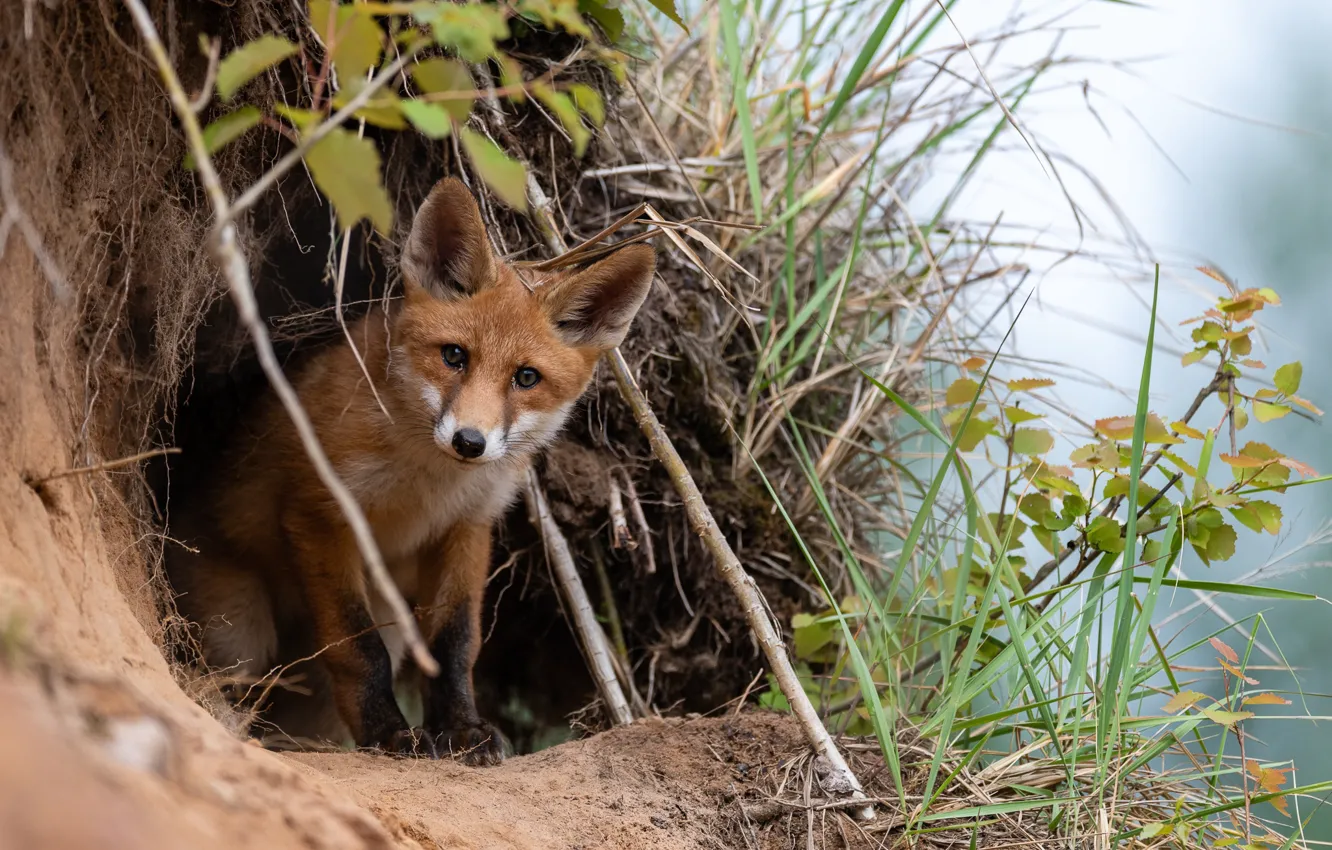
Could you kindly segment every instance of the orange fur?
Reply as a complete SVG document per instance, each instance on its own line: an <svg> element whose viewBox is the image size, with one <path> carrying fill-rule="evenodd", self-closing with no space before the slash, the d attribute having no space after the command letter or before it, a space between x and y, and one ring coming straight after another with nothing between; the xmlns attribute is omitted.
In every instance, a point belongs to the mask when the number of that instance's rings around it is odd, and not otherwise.
<svg viewBox="0 0 1332 850"><path fill-rule="evenodd" d="M599 356L622 340L651 283L655 256L647 246L630 246L583 270L527 277L492 256L476 204L462 184L449 178L437 185L418 214L402 255L404 298L386 312L374 311L353 326L352 333L388 415L381 409L349 348L340 345L317 355L292 380L330 460L361 505L399 588L417 607L421 627L444 671L438 679L425 681L426 729L411 731L392 697L392 677L402 656L400 637L384 624L387 610L368 585L353 539L336 506L316 477L282 408L270 397L227 448L224 470L205 497L172 512L173 532L199 547L198 555L176 551L167 563L182 612L202 626L206 662L257 677L284 663L319 651L318 665L304 664L309 697L277 699L268 719L292 737L352 737L357 744L425 754L447 748L474 748L473 761L494 762L502 755L497 734L475 713L470 674L478 651L481 601L489 566L491 528L512 502L535 455L551 442L590 380Z"/></svg>

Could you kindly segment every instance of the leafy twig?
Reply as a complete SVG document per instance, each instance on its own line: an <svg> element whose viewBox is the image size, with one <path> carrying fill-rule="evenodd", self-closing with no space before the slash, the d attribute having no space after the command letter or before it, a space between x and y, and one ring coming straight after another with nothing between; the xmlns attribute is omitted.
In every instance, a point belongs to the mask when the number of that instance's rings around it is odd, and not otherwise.
<svg viewBox="0 0 1332 850"><path fill-rule="evenodd" d="M152 20L142 0L124 0L155 62L173 107L181 123L214 214L212 245L240 318L254 345L261 367L292 422L319 479L330 492L351 529L372 581L391 609L417 665L427 676L437 676L439 669L423 640L416 620L388 572L367 521L355 498L334 470L295 391L283 373L260 313L249 275L249 265L236 239L235 215L244 208L240 201L230 203L211 159L198 120ZM373 81L347 107L307 136L300 147L283 158L241 197L253 200L314 143L363 104L356 102L377 87ZM392 68L375 79L380 82L398 69ZM415 51L409 51L398 63L404 63ZM284 169L282 164L295 157Z"/></svg>

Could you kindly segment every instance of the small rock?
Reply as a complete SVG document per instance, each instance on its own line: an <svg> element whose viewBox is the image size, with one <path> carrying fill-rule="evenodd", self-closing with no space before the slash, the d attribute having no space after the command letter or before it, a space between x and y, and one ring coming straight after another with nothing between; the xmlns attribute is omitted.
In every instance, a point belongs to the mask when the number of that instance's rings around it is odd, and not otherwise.
<svg viewBox="0 0 1332 850"><path fill-rule="evenodd" d="M649 818L652 824L660 829L665 829L669 828L669 822L666 818L659 815L654 815Z"/></svg>

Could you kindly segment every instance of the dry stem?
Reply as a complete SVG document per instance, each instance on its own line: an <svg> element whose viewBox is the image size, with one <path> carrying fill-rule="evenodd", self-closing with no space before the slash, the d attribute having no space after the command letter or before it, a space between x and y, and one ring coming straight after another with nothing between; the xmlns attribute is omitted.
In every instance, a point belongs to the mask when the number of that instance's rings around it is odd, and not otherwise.
<svg viewBox="0 0 1332 850"><path fill-rule="evenodd" d="M608 359L622 396L631 408L637 423L649 441L653 452L666 469L683 503L690 525L711 553L720 572L742 605L745 618L758 641L785 697L814 749L828 761L837 782L854 799L864 799L862 787L826 729L794 671L781 638L773 624L761 592L742 566L717 524L691 475L632 376L628 365L618 348L610 352ZM873 808L867 805L858 812L863 819L873 818Z"/></svg>
<svg viewBox="0 0 1332 850"><path fill-rule="evenodd" d="M554 520L535 471L529 468L525 491L530 519L537 528L544 542L548 561L556 573L557 583L564 593L571 612L571 619L586 654L589 668L613 721L619 726L632 723L633 717L613 665L610 648L576 569L565 537Z"/></svg>
<svg viewBox="0 0 1332 850"><path fill-rule="evenodd" d="M297 431L306 453L318 476L334 498L353 533L371 578L401 626L404 639L419 668L428 676L437 676L439 668L424 643L414 616L387 571L369 525L356 500L334 470L297 395L283 373L262 320L249 275L249 266L238 244L233 217L242 207L229 202L206 146L198 119L168 56L154 24L141 0L124 0L153 58L184 131L215 216L213 247L239 315L255 347L260 365ZM279 168L293 156L298 160L306 148L348 115L361 105L355 98L342 111L307 136L301 146L287 155L242 196L242 200L276 179ZM395 73L413 52L409 52L383 73L386 77ZM361 93L360 98L378 88L372 80Z"/></svg>

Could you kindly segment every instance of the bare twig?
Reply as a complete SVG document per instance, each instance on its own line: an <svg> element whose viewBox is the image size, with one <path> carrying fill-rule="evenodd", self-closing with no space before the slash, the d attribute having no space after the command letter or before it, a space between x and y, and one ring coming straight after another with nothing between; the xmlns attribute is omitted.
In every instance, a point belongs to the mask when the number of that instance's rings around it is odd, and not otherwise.
<svg viewBox="0 0 1332 850"><path fill-rule="evenodd" d="M640 538L643 542L642 548L646 559L645 570L647 574L655 574L657 570L650 526L647 521L631 475L625 472L626 495L629 502L629 509L639 532Z"/></svg>
<svg viewBox="0 0 1332 850"><path fill-rule="evenodd" d="M293 387L282 372L260 313L249 275L249 265L237 242L234 217L242 207L230 204L205 144L200 125L143 0L124 0L136 25L154 59L173 107L181 123L215 216L212 245L243 326L247 329L263 371L295 427L307 456L320 480L329 491L351 529L371 580L388 604L418 667L428 676L436 676L439 669L420 634L418 624L386 568L369 525L354 496L335 472ZM311 143L346 117L338 114L311 133L292 155L298 159ZM275 179L283 159L245 194L255 196ZM343 111L349 115L363 104L356 101L376 87L372 81ZM395 74L398 68L390 68L384 75Z"/></svg>
<svg viewBox="0 0 1332 850"><path fill-rule="evenodd" d="M535 471L529 468L525 492L530 520L543 538L548 561L556 575L557 583L570 609L570 617L587 658L588 665L612 720L619 726L632 723L633 717L613 665L610 648L574 564L567 541L551 513Z"/></svg>
<svg viewBox="0 0 1332 850"><path fill-rule="evenodd" d="M613 549L637 549L637 542L631 534L627 523L621 490L616 473L612 470L608 475L608 494L609 510L611 521L611 543Z"/></svg>
<svg viewBox="0 0 1332 850"><path fill-rule="evenodd" d="M174 447L169 447L142 452L126 457L85 466L54 472L42 477L28 480L29 486L35 487L57 479L78 475L112 470L132 465L144 460L154 457L181 453L181 449Z"/></svg>

